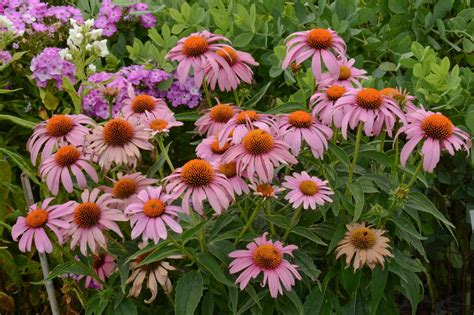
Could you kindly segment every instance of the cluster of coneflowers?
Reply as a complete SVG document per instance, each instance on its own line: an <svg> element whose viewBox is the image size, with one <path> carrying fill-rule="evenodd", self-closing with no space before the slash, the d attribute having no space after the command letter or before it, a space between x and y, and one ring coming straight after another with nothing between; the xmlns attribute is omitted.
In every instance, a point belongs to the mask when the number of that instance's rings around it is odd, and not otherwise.
<svg viewBox="0 0 474 315"><path fill-rule="evenodd" d="M407 141L401 152L400 161L403 166L420 142L424 170L431 173L439 161L441 152L445 150L452 155L458 150L470 150L470 136L454 126L447 116L415 106L413 97L393 88L383 89L363 88L359 80L364 79L365 71L355 68L353 59L347 60L345 42L331 29L314 29L292 34L286 40L287 50L282 68L297 67L309 58L318 87L311 99L312 111L299 110L288 114L271 115L220 103L206 110L195 123L197 133L205 137L196 149L196 157L175 170L163 144L163 137L170 129L181 125L163 100L145 94L135 95L132 88L121 115L100 125L85 115L56 115L38 125L27 144L33 164L39 163L40 175L53 195L57 195L62 188L70 193L77 187L83 191L79 201L73 200L57 205L51 205L52 197L32 206L26 217L19 217L11 233L22 251L31 251L33 241L38 252L50 253L53 247L46 230L53 232L61 243L68 241L72 250L78 247L83 255L93 255L95 271L103 282L115 269L114 259L107 253L107 238L105 232L110 230L122 237L118 222L130 221L132 239L142 239L142 247L149 242L157 243L170 237L170 232L181 233L180 217L196 212L206 221L206 202L217 215L226 215L225 211L235 202L237 196L253 192L257 198L272 199L283 193L294 210L294 223L303 209L316 209L331 201L332 191L327 181L304 171L285 176L279 176L298 164L298 157L307 146L316 159L322 159L328 147L328 142L340 128L343 138L348 139L348 129L356 129L356 144L364 133L371 138L384 132L389 136L402 133L406 135ZM258 65L249 54L236 50L224 36L204 31L181 39L166 57L178 62L177 76L183 83L192 76L197 88L203 84L224 91L235 90L241 81L251 84L253 75L250 66ZM263 272L262 286L268 285L272 297L291 289L301 277L297 270L298 266L290 263L288 258L297 247L293 245L283 245L286 235L275 241L268 240L266 232L242 249L231 253L230 274L240 273L236 281L242 290ZM356 270L366 265L371 268L384 263L386 257L391 255L389 241L384 231L362 222L347 224L347 232L336 248L336 258L346 255L346 264ZM129 295L138 296L145 278L152 293L151 302L156 296L158 282L167 294L171 289L167 271L175 269L166 261L155 262L153 266L139 267L146 254L139 257L131 266L133 270L129 280L133 285ZM163 182L148 178L134 170L141 158L141 152L154 150L155 140L173 171ZM88 189L92 182L98 183L97 165L103 174L115 175L109 185ZM254 211L241 234L245 232L258 213ZM127 173L116 173L119 168ZM353 174L349 171L349 183Z"/></svg>

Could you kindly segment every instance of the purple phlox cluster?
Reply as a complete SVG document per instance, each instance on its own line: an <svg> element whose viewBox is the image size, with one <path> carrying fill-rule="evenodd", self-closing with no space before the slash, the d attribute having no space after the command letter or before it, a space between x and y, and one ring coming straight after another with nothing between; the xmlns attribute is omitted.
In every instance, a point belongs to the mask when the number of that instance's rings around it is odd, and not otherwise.
<svg viewBox="0 0 474 315"><path fill-rule="evenodd" d="M11 55L8 51L4 50L2 51L0 51L0 65L4 65L10 61L12 56Z"/></svg>
<svg viewBox="0 0 474 315"><path fill-rule="evenodd" d="M184 84L180 83L176 77L168 90L162 93L166 98L173 107L176 107L184 105L190 107L188 108L193 108L198 106L202 98L199 88L195 88L193 78L189 77Z"/></svg>
<svg viewBox="0 0 474 315"><path fill-rule="evenodd" d="M59 54L60 48L50 47L51 48L46 48L38 55L32 59L30 69L32 72L32 79L35 80L37 86L40 87L45 88L50 81L55 81L56 87L61 90L62 82L62 77L64 76L68 78L73 82L75 82L75 71L76 69L74 64L61 58Z"/></svg>

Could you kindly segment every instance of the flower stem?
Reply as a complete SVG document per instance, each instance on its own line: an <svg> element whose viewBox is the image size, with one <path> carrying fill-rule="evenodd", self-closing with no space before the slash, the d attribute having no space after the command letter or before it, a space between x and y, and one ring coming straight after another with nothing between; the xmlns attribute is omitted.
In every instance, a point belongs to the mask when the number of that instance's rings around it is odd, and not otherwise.
<svg viewBox="0 0 474 315"><path fill-rule="evenodd" d="M399 160L399 142L398 137L397 137L394 144L395 148L394 162L393 163L391 172L390 179L394 179L393 178L395 175L398 168Z"/></svg>
<svg viewBox="0 0 474 315"><path fill-rule="evenodd" d="M261 206L261 201L258 201L258 202L255 208L246 224L240 233L235 240L234 245L236 245L238 244L240 240L249 229L257 216L260 210Z"/></svg>
<svg viewBox="0 0 474 315"><path fill-rule="evenodd" d="M160 135L158 138L157 136L157 141L161 151L164 156L171 171L174 171L175 169L170 159L167 151L165 147L164 146L163 139Z"/></svg>
<svg viewBox="0 0 474 315"><path fill-rule="evenodd" d="M289 235L291 231L296 225L297 221L298 221L302 211L302 207L299 207L295 212L291 220L283 237L282 238L282 242L284 242L287 238Z"/></svg>
<svg viewBox="0 0 474 315"><path fill-rule="evenodd" d="M168 234L168 239L179 249L184 252L184 254L190 258L193 262L196 262L196 258L194 256L190 251L186 249L184 245L181 244L174 239L171 234Z"/></svg>
<svg viewBox="0 0 474 315"><path fill-rule="evenodd" d="M407 188L408 190L413 186L416 181L417 177L421 170L423 165L423 159L420 159L420 160L416 169L412 177L409 182L408 181Z"/></svg>
<svg viewBox="0 0 474 315"><path fill-rule="evenodd" d="M380 152L382 152L383 154L384 150L384 146L386 137L386 131L384 130L381 135L380 144L380 149L379 147Z"/></svg>
<svg viewBox="0 0 474 315"><path fill-rule="evenodd" d="M235 102L236 106L240 106L240 101L236 88L235 90L234 88L233 93L235 100Z"/></svg>
<svg viewBox="0 0 474 315"><path fill-rule="evenodd" d="M270 210L270 203L266 200L264 200L264 212L266 216L270 216L271 215ZM275 228L273 223L269 221L269 225L271 234L271 236L277 235L276 234Z"/></svg>
<svg viewBox="0 0 474 315"><path fill-rule="evenodd" d="M351 165L349 169L347 184L347 188L345 194L346 195L348 195L350 189L350 185L352 184L353 175L357 161L359 153L360 147L360 141L361 143L363 125L361 122L358 127L357 132L355 146L353 157Z"/></svg>
<svg viewBox="0 0 474 315"><path fill-rule="evenodd" d="M207 84L206 80L204 80L202 86L203 84L204 93L205 91L206 98L208 105L208 107L212 107L211 95L210 94Z"/></svg>
<svg viewBox="0 0 474 315"><path fill-rule="evenodd" d="M207 248L206 245L206 237L205 228L205 224L203 224L200 230L199 237L199 239L201 250L203 253L205 252ZM203 216L202 218L203 222L205 220Z"/></svg>

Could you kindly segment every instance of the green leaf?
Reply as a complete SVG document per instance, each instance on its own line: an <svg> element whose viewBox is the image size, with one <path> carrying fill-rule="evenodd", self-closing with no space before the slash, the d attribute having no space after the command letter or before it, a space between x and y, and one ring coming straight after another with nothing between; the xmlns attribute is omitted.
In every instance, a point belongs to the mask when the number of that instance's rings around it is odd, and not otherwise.
<svg viewBox="0 0 474 315"><path fill-rule="evenodd" d="M271 81L264 86L249 100L245 106L248 107L252 107L258 103L265 94L272 83Z"/></svg>
<svg viewBox="0 0 474 315"><path fill-rule="evenodd" d="M70 273L80 275L87 275L90 273L89 270L84 263L77 261L73 260L75 261L70 261L58 265L52 270L47 278L41 281L37 282L31 282L34 284L43 284L47 281L51 280L61 275Z"/></svg>
<svg viewBox="0 0 474 315"><path fill-rule="evenodd" d="M233 45L236 47L242 47L246 46L252 41L254 34L249 32L244 33L240 34L233 40Z"/></svg>
<svg viewBox="0 0 474 315"><path fill-rule="evenodd" d="M304 310L302 301L301 300L294 290L287 292L286 295L293 303L296 308L297 312L297 314L303 315L304 314Z"/></svg>
<svg viewBox="0 0 474 315"><path fill-rule="evenodd" d="M291 230L291 233L293 233L304 237L312 241L317 244L319 244L325 246L327 245L323 240L309 229L307 227L297 226Z"/></svg>
<svg viewBox="0 0 474 315"><path fill-rule="evenodd" d="M298 250L294 253L295 257L295 261L301 271L305 274L313 281L317 281L319 276L321 272L316 266L313 261L304 251Z"/></svg>
<svg viewBox="0 0 474 315"><path fill-rule="evenodd" d="M298 110L305 110L305 107L303 103L293 102L288 102L290 103L285 103L278 106L272 108L265 112L269 114L274 114L289 113Z"/></svg>
<svg viewBox="0 0 474 315"><path fill-rule="evenodd" d="M162 247L155 250L145 258L143 260L138 266L143 266L157 261L162 260L170 256L180 255L185 254L173 246L164 246L166 247Z"/></svg>
<svg viewBox="0 0 474 315"><path fill-rule="evenodd" d="M126 298L122 300L120 304L116 307L115 307L111 313L111 314L116 315L136 315L137 313L137 308L135 304L134 304L132 300Z"/></svg>
<svg viewBox="0 0 474 315"><path fill-rule="evenodd" d="M329 151L336 156L337 159L342 162L347 166L350 164L350 161L348 156L347 153L338 146L336 145L331 142L329 142Z"/></svg>
<svg viewBox="0 0 474 315"><path fill-rule="evenodd" d="M216 280L227 286L229 286L233 287L236 285L226 277L218 264L212 255L206 253L202 253L197 256L198 263L199 263L213 275Z"/></svg>
<svg viewBox="0 0 474 315"><path fill-rule="evenodd" d="M82 103L81 98L78 94L74 86L68 77L63 76L62 79L62 86L64 90L68 93L72 100L74 107L74 112L79 115L82 111Z"/></svg>
<svg viewBox="0 0 474 315"><path fill-rule="evenodd" d="M345 232L345 225L341 223L339 224L338 224L332 238L328 247L328 249L327 254L331 253L333 249L337 246L337 244L342 238Z"/></svg>
<svg viewBox="0 0 474 315"><path fill-rule="evenodd" d="M451 233L454 236L452 229L455 227L433 204L425 195L419 192L410 192L408 200L405 206L423 212L428 213L435 217L439 221L444 224L444 225Z"/></svg>
<svg viewBox="0 0 474 315"><path fill-rule="evenodd" d="M22 285L22 279L16 264L12 255L9 251L3 248L0 248L0 270L3 270L10 281L14 283L17 288L20 288Z"/></svg>
<svg viewBox="0 0 474 315"><path fill-rule="evenodd" d="M377 314L377 309L380 301L384 293L388 277L388 268L381 269L381 267L376 267L372 273L371 290L371 314L373 315Z"/></svg>
<svg viewBox="0 0 474 315"><path fill-rule="evenodd" d="M201 274L195 271L191 271L183 276L178 280L176 288L175 305L175 315L193 315L200 301L203 294L204 286L203 278Z"/></svg>
<svg viewBox="0 0 474 315"><path fill-rule="evenodd" d="M27 174L30 179L38 185L41 185L30 162L27 160L22 156L16 153L5 148L0 148L0 152L1 152L8 156L12 162L14 162L21 170Z"/></svg>
<svg viewBox="0 0 474 315"><path fill-rule="evenodd" d="M393 13L400 14L407 12L408 4L407 0L389 0L388 2L388 6L391 12L392 11Z"/></svg>
<svg viewBox="0 0 474 315"><path fill-rule="evenodd" d="M361 184L359 182L355 182L350 185L350 189L355 201L354 213L353 222L354 222L358 221L362 213L364 206L365 201L364 194Z"/></svg>
<svg viewBox="0 0 474 315"><path fill-rule="evenodd" d="M43 103L47 109L52 111L56 109L59 104L59 99L52 94L49 90L41 89L40 90L40 96L42 100Z"/></svg>
<svg viewBox="0 0 474 315"><path fill-rule="evenodd" d="M304 305L305 314L321 314L321 312L323 305L325 301L325 290L322 291L320 287L318 286L317 286L312 288L310 292L307 296L305 300Z"/></svg>
<svg viewBox="0 0 474 315"><path fill-rule="evenodd" d="M433 15L434 19L443 19L448 12L451 11L451 10L453 6L453 0L438 0L434 6L433 11Z"/></svg>
<svg viewBox="0 0 474 315"><path fill-rule="evenodd" d="M36 123L13 116L0 114L0 121L3 120L7 120L12 122L18 125L28 128L33 129L36 125Z"/></svg>
<svg viewBox="0 0 474 315"><path fill-rule="evenodd" d="M197 111L189 111L187 112L179 113L175 115L176 120L181 121L189 121L193 122L197 120L199 117L199 115Z"/></svg>

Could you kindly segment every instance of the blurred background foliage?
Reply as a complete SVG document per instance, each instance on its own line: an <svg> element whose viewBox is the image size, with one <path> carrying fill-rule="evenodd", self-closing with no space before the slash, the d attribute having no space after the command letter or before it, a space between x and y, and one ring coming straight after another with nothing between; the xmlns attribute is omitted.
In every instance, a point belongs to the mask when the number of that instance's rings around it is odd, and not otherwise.
<svg viewBox="0 0 474 315"><path fill-rule="evenodd" d="M290 71L282 71L280 65L284 55L284 40L290 33L315 27L332 28L347 42L347 54L356 60L356 67L365 69L371 77L364 85L378 87L400 87L413 94L424 107L433 111L441 111L452 119L454 123L474 132L474 9L470 0L384 0L360 1L346 0L292 1L274 0L244 1L207 0L193 1L166 0L147 2L158 18L157 28L151 30L130 29L128 25L122 25L119 33L108 41L113 54L101 68L112 70L130 64L148 64L170 71L174 68L163 57L179 38L204 29L227 36L236 48L250 52L261 65L255 69L255 85L240 87L237 94L245 106L266 110L288 111L307 99L314 91L314 83L310 70L295 75ZM339 264L342 288L326 291L328 275L319 275L319 270L309 270L324 290L313 290L296 302L290 295L278 301L274 307L289 314L303 310L315 315L334 308L338 313L366 314L365 296L372 293L384 307L373 313L393 312L397 306L385 299L385 295L396 295L402 312L417 311L422 314L449 312L471 314L473 242L468 210L474 209L474 151L468 159L461 155L454 158L444 156L434 175L427 175L417 189L428 198L413 201L417 206L429 199L454 225L454 237L432 219L418 218L418 226L424 237L412 239L414 246L419 243L413 260L395 251L397 263L383 271L376 269L368 284L382 292L360 292L360 296L354 295L354 286L358 287L362 272L354 275ZM25 144L31 130L3 120L0 129L0 166L0 313L8 313L15 304L17 313L48 313L46 295L42 286L30 284L41 279L39 264L31 259L33 254L14 254L10 231L15 218L26 208L19 181L21 171L34 175L35 171L26 157ZM2 71L0 79L13 89L22 88L18 92L0 95L0 112L35 122L53 112L44 107L41 97L26 76L31 57L46 46L62 46L67 33L67 29L63 35L53 39L32 38L30 51ZM173 156L178 165L191 158L194 152L189 143L194 141L192 133L171 133L174 149ZM100 4L97 0L65 1L80 8L86 18L96 16ZM190 122L184 127L191 132L196 113L185 108L179 108L180 117ZM63 286L64 303L74 303L71 292L75 287ZM395 282L386 276L389 271L409 281ZM65 92L57 94L62 104L72 104ZM337 231L329 229L323 239L328 242ZM325 246L318 261L315 265L325 265ZM234 101L231 95L217 95L224 101ZM52 253L51 261L60 260L58 253ZM297 78L305 89L304 94L297 83ZM49 3L59 5L66 3L58 0ZM118 0L117 4L129 4L124 0ZM298 260L309 259L303 255Z"/></svg>

